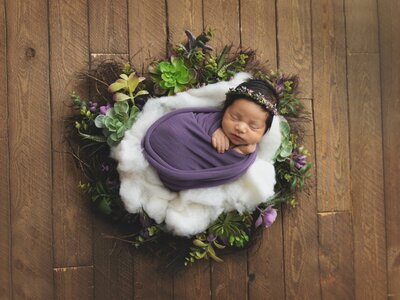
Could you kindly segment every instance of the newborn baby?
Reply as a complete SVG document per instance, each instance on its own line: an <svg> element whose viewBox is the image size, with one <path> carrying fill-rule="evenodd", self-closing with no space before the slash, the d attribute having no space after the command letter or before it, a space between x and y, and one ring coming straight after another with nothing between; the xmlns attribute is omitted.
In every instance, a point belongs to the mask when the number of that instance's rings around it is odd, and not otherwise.
<svg viewBox="0 0 400 300"><path fill-rule="evenodd" d="M157 120L148 130L142 141L143 153L148 162L155 168L163 184L171 190L176 191L195 188L216 186L238 179L250 166L255 161L258 149L258 143L271 126L273 118L277 113L277 96L274 90L267 82L260 80L249 80L228 91L223 109L211 108L187 108L174 111Z"/></svg>

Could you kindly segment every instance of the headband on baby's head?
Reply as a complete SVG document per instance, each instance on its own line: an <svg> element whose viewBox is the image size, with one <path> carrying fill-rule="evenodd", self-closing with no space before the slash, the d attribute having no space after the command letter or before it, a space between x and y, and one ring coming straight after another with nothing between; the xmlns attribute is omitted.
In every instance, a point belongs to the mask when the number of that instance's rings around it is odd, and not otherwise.
<svg viewBox="0 0 400 300"><path fill-rule="evenodd" d="M275 115L279 115L277 108L277 105L273 103L268 99L261 94L243 86L239 86L235 88L230 88L226 94L226 96L237 95L242 95L247 97L253 100L259 104L265 107L267 110Z"/></svg>

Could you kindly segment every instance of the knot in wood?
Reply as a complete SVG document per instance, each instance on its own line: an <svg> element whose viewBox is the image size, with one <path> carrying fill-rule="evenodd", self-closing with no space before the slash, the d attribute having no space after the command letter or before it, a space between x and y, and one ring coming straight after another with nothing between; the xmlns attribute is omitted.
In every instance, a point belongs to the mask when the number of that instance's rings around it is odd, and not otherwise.
<svg viewBox="0 0 400 300"><path fill-rule="evenodd" d="M25 49L25 56L29 59L34 58L36 54L36 50L34 48L30 47L29 47Z"/></svg>

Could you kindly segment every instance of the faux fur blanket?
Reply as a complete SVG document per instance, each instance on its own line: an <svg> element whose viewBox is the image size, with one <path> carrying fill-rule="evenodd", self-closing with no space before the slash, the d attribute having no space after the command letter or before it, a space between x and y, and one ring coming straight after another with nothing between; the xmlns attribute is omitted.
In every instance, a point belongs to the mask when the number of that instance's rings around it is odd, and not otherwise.
<svg viewBox="0 0 400 300"><path fill-rule="evenodd" d="M223 154L218 153L211 143L213 133L221 124L222 114L221 109L212 108L186 108L173 111L157 120L148 130L142 142L144 156L151 166L155 168L163 184L173 191L178 191L196 188L218 186L238 179L250 166L254 161L257 155L257 150L248 155L239 153L231 148Z"/></svg>
<svg viewBox="0 0 400 300"><path fill-rule="evenodd" d="M257 205L265 201L274 194L275 172L272 160L281 143L280 122L281 117L274 117L272 125L259 144L259 149L256 160L238 180L215 187L192 189L179 192L172 192L163 185L156 172L149 164L142 152L141 142L148 128L161 117L169 112L186 107L221 107L225 99L225 94L229 88L235 87L251 76L247 73L238 73L234 78L226 82L220 82L170 96L149 99L144 108L139 114L136 121L130 130L126 131L123 139L120 144L112 149L112 157L118 161L118 169L121 181L120 194L128 212L135 213L143 210L158 223L164 222L169 230L174 234L184 236L191 236L203 231L223 212L235 210L240 212L247 211L253 211Z"/></svg>

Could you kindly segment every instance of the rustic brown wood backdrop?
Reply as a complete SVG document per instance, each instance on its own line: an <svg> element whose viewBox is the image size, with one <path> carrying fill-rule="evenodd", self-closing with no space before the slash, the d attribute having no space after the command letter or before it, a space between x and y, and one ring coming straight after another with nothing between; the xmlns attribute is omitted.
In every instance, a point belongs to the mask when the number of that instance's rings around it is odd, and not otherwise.
<svg viewBox="0 0 400 300"><path fill-rule="evenodd" d="M400 206L399 202L400 96L400 0L74 0L0 0L0 153L0 299L11 299L256 299L400 299ZM117 54L132 56L137 68L145 69L149 57L165 58L168 44L184 40L184 28L197 34L210 26L218 29L212 45L218 48L229 42L258 50L261 60L269 60L270 67L301 75L301 98L314 117L307 129L306 144L313 154L315 186L309 194L302 194L299 209L283 212L274 226L266 232L260 249L226 257L224 263L200 263L180 274L161 274L155 271L157 261L132 253L127 245L103 237L116 230L91 212L87 201L76 188L80 176L72 162L62 138L63 118L72 112L66 105L71 90L87 96L89 90L76 82L76 73L104 58Z"/></svg>

